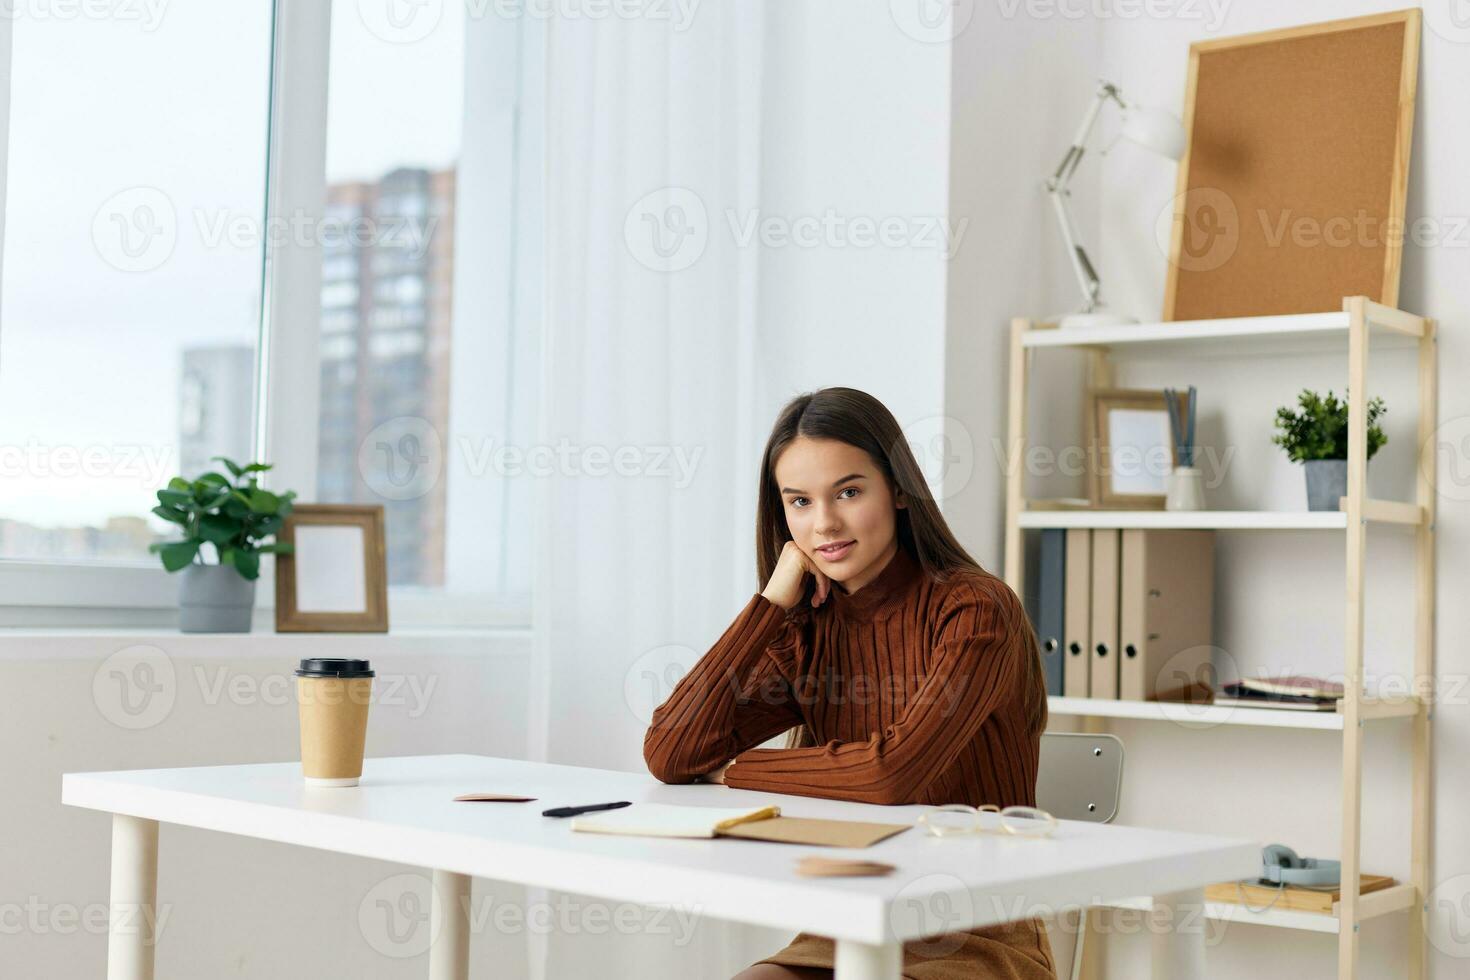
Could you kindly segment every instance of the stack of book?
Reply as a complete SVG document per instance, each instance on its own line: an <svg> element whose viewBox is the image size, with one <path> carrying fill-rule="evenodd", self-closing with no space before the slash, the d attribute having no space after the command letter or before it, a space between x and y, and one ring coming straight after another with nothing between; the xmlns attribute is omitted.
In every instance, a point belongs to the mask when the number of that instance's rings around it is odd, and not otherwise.
<svg viewBox="0 0 1470 980"><path fill-rule="evenodd" d="M1271 677L1246 678L1223 685L1222 690L1213 700L1216 705L1276 708L1312 711L1334 711L1343 696L1343 684L1312 676L1291 675Z"/></svg>

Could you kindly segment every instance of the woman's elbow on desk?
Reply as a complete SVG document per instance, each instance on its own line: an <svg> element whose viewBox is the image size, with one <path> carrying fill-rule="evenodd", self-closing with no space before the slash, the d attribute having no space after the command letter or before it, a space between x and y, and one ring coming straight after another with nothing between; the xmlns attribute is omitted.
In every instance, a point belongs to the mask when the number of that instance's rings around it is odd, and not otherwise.
<svg viewBox="0 0 1470 980"><path fill-rule="evenodd" d="M669 733L650 728L644 741L644 759L649 772L660 781L667 784L685 784L697 781L704 772L673 745L669 744Z"/></svg>

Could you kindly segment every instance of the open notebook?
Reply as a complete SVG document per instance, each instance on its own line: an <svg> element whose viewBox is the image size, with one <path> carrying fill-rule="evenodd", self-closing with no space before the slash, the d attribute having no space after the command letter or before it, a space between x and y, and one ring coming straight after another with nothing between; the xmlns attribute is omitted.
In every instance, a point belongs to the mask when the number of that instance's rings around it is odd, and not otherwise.
<svg viewBox="0 0 1470 980"><path fill-rule="evenodd" d="M778 806L723 808L653 803L636 803L619 809L579 815L571 819L571 830L625 835L688 838L736 837L775 842L854 848L866 847L909 828L910 824L893 824L821 819L782 817Z"/></svg>
<svg viewBox="0 0 1470 980"><path fill-rule="evenodd" d="M749 808L722 808L652 803L636 803L620 809L583 814L572 818L571 830L643 836L713 838L719 831L741 823L766 819L780 815L779 807L773 805Z"/></svg>

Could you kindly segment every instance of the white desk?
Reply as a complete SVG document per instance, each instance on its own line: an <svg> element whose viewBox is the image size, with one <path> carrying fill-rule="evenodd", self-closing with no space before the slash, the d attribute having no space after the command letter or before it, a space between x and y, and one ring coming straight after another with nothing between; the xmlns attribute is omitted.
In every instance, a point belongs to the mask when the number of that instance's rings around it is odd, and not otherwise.
<svg viewBox="0 0 1470 980"><path fill-rule="evenodd" d="M719 918L829 936L836 941L839 980L898 980L902 941L1132 896L1155 895L1155 914L1180 926L1154 932L1154 975L1177 980L1201 976L1204 952L1203 885L1258 872L1260 846L1250 841L1066 821L1051 839L1010 839L992 835L940 840L913 828L866 849L854 851L730 839L701 840L640 838L571 832L569 820L540 816L547 807L625 799L725 806L777 803L785 815L911 823L927 806L880 806L748 791L712 784L666 786L649 775L464 755L368 759L359 788L307 789L297 763L65 774L63 803L113 813L108 980L152 980L154 944L146 926L156 902L158 823L169 823L432 868L434 933L429 972L432 980L465 980L468 974L470 880L475 876L653 906L669 906ZM898 872L877 878L801 878L793 870L796 858L813 853L855 855L896 864ZM532 803L455 803L451 797L476 790L536 796Z"/></svg>

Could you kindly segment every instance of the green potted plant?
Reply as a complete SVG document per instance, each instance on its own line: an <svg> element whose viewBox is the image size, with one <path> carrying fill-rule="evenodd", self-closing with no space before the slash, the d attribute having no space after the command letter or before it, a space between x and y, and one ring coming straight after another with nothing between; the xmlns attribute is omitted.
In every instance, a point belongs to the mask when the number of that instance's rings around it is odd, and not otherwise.
<svg viewBox="0 0 1470 980"><path fill-rule="evenodd" d="M1272 441L1284 449L1292 461L1305 465L1309 511L1339 510L1339 498L1346 494L1346 469L1348 449L1348 405L1329 390L1325 398L1304 388L1298 398L1299 412L1287 407L1278 408L1275 419L1277 432ZM1381 397L1369 399L1367 406L1367 459L1371 458L1388 441L1378 421L1387 410Z"/></svg>
<svg viewBox="0 0 1470 980"><path fill-rule="evenodd" d="M192 481L176 476L157 495L159 503L151 512L182 530L182 540L154 543L149 550L158 553L167 572L182 572L180 590L180 629L184 632L249 632L261 553L289 554L293 546L279 542L268 543L291 512L295 492L274 493L258 486L258 475L271 469L269 464L253 463L243 466L223 457L212 457L224 464L231 476L209 471ZM205 545L211 545L217 561L205 563Z"/></svg>

